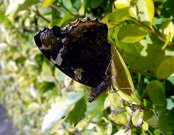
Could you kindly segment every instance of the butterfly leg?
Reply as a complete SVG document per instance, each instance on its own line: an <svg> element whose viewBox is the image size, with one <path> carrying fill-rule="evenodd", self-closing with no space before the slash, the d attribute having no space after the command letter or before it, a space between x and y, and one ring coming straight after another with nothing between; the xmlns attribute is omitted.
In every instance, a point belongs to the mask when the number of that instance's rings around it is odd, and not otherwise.
<svg viewBox="0 0 174 135"><path fill-rule="evenodd" d="M111 84L110 77L110 75L106 75L104 81L103 81L96 87L91 89L91 92L89 97L88 102L92 102L93 101L102 93L107 91L108 86L112 85Z"/></svg>

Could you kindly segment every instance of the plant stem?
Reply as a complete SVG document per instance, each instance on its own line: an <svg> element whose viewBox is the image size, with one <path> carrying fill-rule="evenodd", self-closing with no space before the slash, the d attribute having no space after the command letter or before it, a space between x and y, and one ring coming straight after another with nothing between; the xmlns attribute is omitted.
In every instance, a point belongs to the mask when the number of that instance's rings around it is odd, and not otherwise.
<svg viewBox="0 0 174 135"><path fill-rule="evenodd" d="M46 18L42 15L40 14L39 10L33 10L33 12L34 12L40 17L49 23L52 22Z"/></svg>
<svg viewBox="0 0 174 135"><path fill-rule="evenodd" d="M146 29L147 29L150 34L158 39L163 42L166 42L166 39L163 37L162 37L155 31L143 23L141 21L140 24L142 26Z"/></svg>
<svg viewBox="0 0 174 135"><path fill-rule="evenodd" d="M74 14L61 3L60 4L61 6L59 7L61 7L66 11L70 13L73 17L79 17L75 14ZM49 6L58 11L60 11L60 8L55 5L52 4Z"/></svg>

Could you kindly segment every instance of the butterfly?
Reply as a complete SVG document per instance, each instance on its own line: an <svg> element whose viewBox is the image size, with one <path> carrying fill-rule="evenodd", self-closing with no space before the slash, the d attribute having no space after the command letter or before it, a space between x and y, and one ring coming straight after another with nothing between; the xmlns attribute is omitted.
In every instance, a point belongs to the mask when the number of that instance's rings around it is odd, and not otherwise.
<svg viewBox="0 0 174 135"><path fill-rule="evenodd" d="M68 76L78 82L91 87L91 91L88 102L91 102L97 98L101 93L106 91L111 84L110 77L110 73L109 66L111 58L111 44L108 42L107 37L108 30L107 25L95 18L93 19L88 17L86 18L80 18L70 23L66 26L62 28L55 26L51 28L45 28L37 33L34 37L35 42L38 47L42 53L44 55L60 70Z"/></svg>

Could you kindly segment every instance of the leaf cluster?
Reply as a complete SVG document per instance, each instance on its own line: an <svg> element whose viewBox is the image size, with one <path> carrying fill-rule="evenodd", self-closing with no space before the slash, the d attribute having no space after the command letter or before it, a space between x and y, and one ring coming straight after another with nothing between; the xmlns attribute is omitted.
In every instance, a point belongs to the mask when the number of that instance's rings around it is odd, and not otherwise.
<svg viewBox="0 0 174 135"><path fill-rule="evenodd" d="M174 119L173 115L174 101L174 75L173 77L174 69L174 26L173 21L174 13L172 0L115 0L45 0L41 1L37 0L19 0L15 2L12 0L2 0L0 3L0 30L1 34L0 39L0 101L8 108L8 112L13 119L17 134L42 134L41 131L56 134L98 134L102 135L121 134L152 134L157 135L161 133L167 135L173 134L174 128ZM89 94L89 88L73 81L55 68L39 51L33 41L34 34L39 30L45 27L51 27L55 25L64 26L68 23L78 18L86 17L86 16L100 18L104 24L105 22L109 28L108 39L112 46L112 50L113 54L111 66L112 78L112 88L106 93L101 95L97 100L92 103L87 103L86 101Z"/></svg>

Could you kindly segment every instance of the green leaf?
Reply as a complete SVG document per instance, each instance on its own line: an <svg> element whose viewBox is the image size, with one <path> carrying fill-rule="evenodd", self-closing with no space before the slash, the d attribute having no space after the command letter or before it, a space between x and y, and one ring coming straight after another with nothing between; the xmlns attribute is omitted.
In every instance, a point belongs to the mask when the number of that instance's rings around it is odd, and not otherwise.
<svg viewBox="0 0 174 135"><path fill-rule="evenodd" d="M119 114L115 113L110 116L110 119L117 124L119 124L124 125L128 123L127 114L128 116L127 112L123 112L121 113L117 113Z"/></svg>
<svg viewBox="0 0 174 135"><path fill-rule="evenodd" d="M13 14L11 13L22 11L20 10L25 10L29 7L31 7L31 6L36 4L39 3L39 0L19 0L14 2L13 0L10 0L10 3L6 11L6 15Z"/></svg>
<svg viewBox="0 0 174 135"><path fill-rule="evenodd" d="M122 8L124 9L119 9L114 11L114 12L107 14L102 20L103 23L107 24L108 28L111 28L118 25L119 23L126 20L130 20L131 15L130 17L129 12L129 8Z"/></svg>
<svg viewBox="0 0 174 135"><path fill-rule="evenodd" d="M86 101L83 99L79 100L75 105L75 106L72 111L68 114L68 118L67 118L70 123L72 124L76 124L85 117L85 113L87 106L86 105Z"/></svg>
<svg viewBox="0 0 174 135"><path fill-rule="evenodd" d="M152 0L138 0L137 3L138 14L140 21L147 23L149 25L151 25L153 21L154 17L154 5Z"/></svg>
<svg viewBox="0 0 174 135"><path fill-rule="evenodd" d="M143 115L144 115L142 110L138 109L137 110L136 109L134 113L133 111L132 117L132 121L133 125L137 126L135 127L140 127L142 125L143 121Z"/></svg>
<svg viewBox="0 0 174 135"><path fill-rule="evenodd" d="M125 8L130 6L130 0L117 0L113 3L114 5L117 9Z"/></svg>
<svg viewBox="0 0 174 135"><path fill-rule="evenodd" d="M115 44L117 48L122 54L122 56L126 64L132 69L137 72L139 72L146 75L150 75L155 77L162 78L162 79L166 78L172 74L173 74L174 69L173 68L174 63L172 62L174 57L174 53L173 49L161 50L161 45L162 47L163 43L148 35L143 39L135 45L136 44L124 43L117 40L117 36L119 29L120 28L114 28L110 30L109 31L109 40ZM163 64L161 65L159 64L163 63L163 62L168 65L165 65L165 69L170 68L169 70L163 70L161 69L164 68ZM159 68L159 66L162 67L162 68ZM161 76L161 71L162 71L162 75ZM157 71L159 70L160 72Z"/></svg>
<svg viewBox="0 0 174 135"><path fill-rule="evenodd" d="M174 62L174 57L169 57L167 58L161 62L156 70L156 76L159 78L163 78L164 79L168 77L169 76L174 73L174 65L173 60Z"/></svg>
<svg viewBox="0 0 174 135"><path fill-rule="evenodd" d="M45 81L50 82L54 82L54 79L53 74L50 68L46 62L44 62L42 66L41 77L42 80Z"/></svg>
<svg viewBox="0 0 174 135"><path fill-rule="evenodd" d="M172 108L172 109L167 111L167 122L170 124L168 124L171 130L174 130L174 114L173 116L174 112L174 108Z"/></svg>
<svg viewBox="0 0 174 135"><path fill-rule="evenodd" d="M104 0L91 0L91 8L96 8L100 6Z"/></svg>
<svg viewBox="0 0 174 135"><path fill-rule="evenodd" d="M0 10L0 22L4 21L5 17L5 12Z"/></svg>
<svg viewBox="0 0 174 135"><path fill-rule="evenodd" d="M169 77L166 79L173 84L171 85L174 85L174 75L173 75Z"/></svg>
<svg viewBox="0 0 174 135"><path fill-rule="evenodd" d="M72 11L72 6L73 8L71 0L62 0L64 6L71 11Z"/></svg>
<svg viewBox="0 0 174 135"><path fill-rule="evenodd" d="M167 122L166 112L165 112L159 116L155 115L154 114L154 113L148 110L145 110L144 113L144 121L145 121L151 126L158 129L161 133L165 135L169 135L171 134L170 131L170 127L169 129L170 124L168 123Z"/></svg>
<svg viewBox="0 0 174 135"><path fill-rule="evenodd" d="M9 3L9 5L8 6L5 14L8 15L12 13L17 10L19 4L23 2L23 0L21 0L14 2L14 0L10 0Z"/></svg>
<svg viewBox="0 0 174 135"><path fill-rule="evenodd" d="M174 25L172 21L166 20L168 21L164 21L161 25L159 30L166 39L166 41L162 48L163 49L165 49L168 44L169 46L172 41L174 36Z"/></svg>
<svg viewBox="0 0 174 135"><path fill-rule="evenodd" d="M45 8L52 4L55 0L44 0L42 3L42 8Z"/></svg>
<svg viewBox="0 0 174 135"><path fill-rule="evenodd" d="M149 125L144 121L143 120L142 128L144 131L148 131L149 127Z"/></svg>
<svg viewBox="0 0 174 135"><path fill-rule="evenodd" d="M85 16L85 9L87 1L88 0L83 0L83 4L82 2L80 9L79 7L79 15L83 16L84 14Z"/></svg>
<svg viewBox="0 0 174 135"><path fill-rule="evenodd" d="M157 124L159 120L159 116L155 115L152 111L148 110L144 110L144 116L143 120L146 122L151 126L156 128L157 126Z"/></svg>
<svg viewBox="0 0 174 135"><path fill-rule="evenodd" d="M166 103L165 102L165 94L163 85L160 81L156 80L152 81L148 84L146 89L147 93L149 96L151 100L155 106L160 108L164 108Z"/></svg>
<svg viewBox="0 0 174 135"><path fill-rule="evenodd" d="M110 102L114 108L123 108L124 107L123 104L124 101L123 100L120 96L116 91L114 92L115 91L111 92L108 92L108 98Z"/></svg>
<svg viewBox="0 0 174 135"><path fill-rule="evenodd" d="M124 99L124 100L134 102L136 104L140 104L140 101L137 96L136 96L134 87L131 76L128 69L121 56L119 52L114 47L112 48L113 52L113 59L111 65L112 82L112 85L115 90L120 90L116 92Z"/></svg>
<svg viewBox="0 0 174 135"><path fill-rule="evenodd" d="M58 26L62 26L65 22L69 20L70 16L70 13L68 11L60 21L59 20Z"/></svg>
<svg viewBox="0 0 174 135"><path fill-rule="evenodd" d="M142 27L135 24L128 24L126 25L121 27L119 31L117 37L118 35L118 40L125 43L135 43L139 41L145 37L147 33L147 31L143 28Z"/></svg>
<svg viewBox="0 0 174 135"><path fill-rule="evenodd" d="M168 121L167 120L165 112L164 114L160 115L159 122L158 120L157 127L162 134L167 135L171 135L172 134L170 130Z"/></svg>
<svg viewBox="0 0 174 135"><path fill-rule="evenodd" d="M18 69L18 68L15 61L10 60L8 63L6 68L8 68L8 70L12 72L16 72Z"/></svg>
<svg viewBox="0 0 174 135"><path fill-rule="evenodd" d="M86 116L87 116L91 119L96 122L100 122L101 121L103 117L104 103L106 96L107 95L103 93L103 94L98 97L95 101L91 103L87 103L87 107Z"/></svg>
<svg viewBox="0 0 174 135"><path fill-rule="evenodd" d="M169 32L166 38L166 42L165 43L162 47L162 51L163 50L169 45L171 38L171 33Z"/></svg>
<svg viewBox="0 0 174 135"><path fill-rule="evenodd" d="M70 92L72 93L68 93L67 97L61 97L57 99L56 103L53 104L51 108L48 112L44 118L44 120L42 126L42 132L46 133L47 132L51 131L53 134L55 130L57 130L56 128L58 124L60 124L62 121L64 116L68 115L68 114L74 107L74 106L84 95L83 93L79 93L75 92L77 93Z"/></svg>
<svg viewBox="0 0 174 135"><path fill-rule="evenodd" d="M127 129L120 128L114 135L131 135L132 133L131 129L127 131L126 132Z"/></svg>
<svg viewBox="0 0 174 135"><path fill-rule="evenodd" d="M21 4L20 4L17 10L18 11L25 10L32 6L33 5L40 3L39 2L39 0L26 0Z"/></svg>

